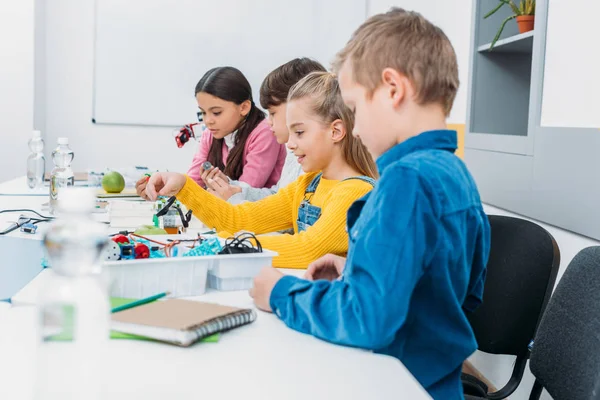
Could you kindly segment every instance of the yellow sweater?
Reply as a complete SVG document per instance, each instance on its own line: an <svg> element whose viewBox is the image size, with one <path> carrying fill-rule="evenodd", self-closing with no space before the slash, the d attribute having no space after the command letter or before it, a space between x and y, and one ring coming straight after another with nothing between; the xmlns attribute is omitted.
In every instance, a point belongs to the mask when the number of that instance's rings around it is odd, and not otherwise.
<svg viewBox="0 0 600 400"><path fill-rule="evenodd" d="M321 216L315 224L299 234L297 224L298 211L306 189L317 173L309 173L300 176L296 181L281 189L275 194L256 202L250 202L233 205L207 192L189 178L177 197L187 208L193 210L193 214L209 227L214 228L221 234L225 230L227 236L242 230L250 231L258 235L293 228L295 235L265 235L257 237L264 248L278 252L279 256L274 258L274 266L285 268L307 268L308 264L328 253L345 256L348 249L348 238L346 230L346 214L352 203L366 194L373 188L370 184L358 179L352 179L344 181L321 179L316 191L310 200L312 205L322 208Z"/></svg>

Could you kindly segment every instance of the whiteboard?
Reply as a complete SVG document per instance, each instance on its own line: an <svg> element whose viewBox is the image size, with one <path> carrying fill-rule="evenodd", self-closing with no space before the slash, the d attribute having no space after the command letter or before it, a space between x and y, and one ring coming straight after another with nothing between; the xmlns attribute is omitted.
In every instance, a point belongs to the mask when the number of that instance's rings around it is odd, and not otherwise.
<svg viewBox="0 0 600 400"><path fill-rule="evenodd" d="M258 95L261 82L272 69L296 57L310 57L318 60L328 68L336 52L344 46L351 34L366 18L366 0L221 0L217 1L195 0L96 0L93 121L97 123L160 126L180 126L196 119L197 106L194 95L195 86L205 72L213 67L229 65L240 69L251 83L255 102L259 103Z"/></svg>
<svg viewBox="0 0 600 400"><path fill-rule="evenodd" d="M541 122L541 126L557 127L600 128L600 54L598 42L598 15L600 15L600 0L549 0L548 13Z"/></svg>

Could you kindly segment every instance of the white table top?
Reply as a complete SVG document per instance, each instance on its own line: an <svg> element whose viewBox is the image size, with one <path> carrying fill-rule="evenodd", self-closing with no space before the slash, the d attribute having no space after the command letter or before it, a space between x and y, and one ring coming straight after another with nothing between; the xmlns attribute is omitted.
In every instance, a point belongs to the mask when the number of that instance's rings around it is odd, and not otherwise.
<svg viewBox="0 0 600 400"><path fill-rule="evenodd" d="M394 358L357 349L334 345L289 329L273 314L258 312L258 319L250 325L222 334L218 343L200 343L186 349L165 344L127 340L111 340L101 379L106 382L106 399L163 399L167 398L180 399L209 397L224 398L304 399L425 399L430 398L400 362ZM0 387L0 398L28 399L33 385L36 350L35 341L35 307L22 305L0 310L0 353L2 357L0 364L0 377L8 378ZM193 299L243 307L253 307L252 300L246 292L224 292L212 291ZM14 298L18 304L34 303L36 288L44 284L46 270ZM60 360L69 358L69 345L64 343L52 343L61 356L55 368L61 369Z"/></svg>
<svg viewBox="0 0 600 400"><path fill-rule="evenodd" d="M167 344L129 340L111 340L104 358L97 361L101 371L99 378L104 381L105 399L185 399L220 398L301 399L406 399L417 400L430 398L420 385L397 359L357 349L335 345L289 329L273 314L259 312L255 323L222 334L218 343L199 343L189 348L181 348ZM14 307L0 302L0 399L33 399L36 358L36 309L34 305L38 287L43 284L49 271L44 271L13 297ZM211 291L193 299L243 307L254 307L252 300L246 291L234 292ZM37 208L46 199L41 197L2 196L0 200L0 210L22 203ZM68 343L51 343L51 350L59 354L53 370L60 371L67 368L72 349ZM45 399L65 399L64 395L47 395ZM32 237L15 232L13 236L28 239ZM304 272L289 270L284 272L298 274ZM73 386L79 381L75 376Z"/></svg>

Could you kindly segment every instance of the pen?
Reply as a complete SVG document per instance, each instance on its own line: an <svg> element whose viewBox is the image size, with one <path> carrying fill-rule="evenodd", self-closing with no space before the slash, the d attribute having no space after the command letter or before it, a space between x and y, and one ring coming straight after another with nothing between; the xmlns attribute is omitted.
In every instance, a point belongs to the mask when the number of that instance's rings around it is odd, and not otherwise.
<svg viewBox="0 0 600 400"><path fill-rule="evenodd" d="M170 292L164 292L142 299L140 299L136 301L116 307L112 308L111 312L113 313L121 311L138 306L149 303L158 299L166 296L170 294Z"/></svg>

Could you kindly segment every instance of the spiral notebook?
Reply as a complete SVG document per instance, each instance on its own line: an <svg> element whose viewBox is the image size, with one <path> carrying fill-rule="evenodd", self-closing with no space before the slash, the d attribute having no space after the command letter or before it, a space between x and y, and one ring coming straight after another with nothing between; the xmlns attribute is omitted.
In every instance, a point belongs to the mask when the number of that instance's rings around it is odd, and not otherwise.
<svg viewBox="0 0 600 400"><path fill-rule="evenodd" d="M147 337L153 339L185 347L213 334L223 332L252 322L257 318L254 309L245 309L204 302L176 299L168 299L163 301L158 301L112 314L112 320L111 329L119 332Z"/></svg>

